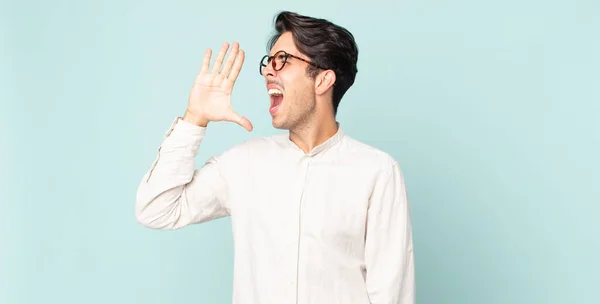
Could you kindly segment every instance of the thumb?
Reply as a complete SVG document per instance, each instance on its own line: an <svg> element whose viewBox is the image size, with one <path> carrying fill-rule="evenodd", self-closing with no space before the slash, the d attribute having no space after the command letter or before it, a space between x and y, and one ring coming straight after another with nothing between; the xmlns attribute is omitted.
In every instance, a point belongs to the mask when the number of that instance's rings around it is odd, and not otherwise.
<svg viewBox="0 0 600 304"><path fill-rule="evenodd" d="M245 117L235 112L232 112L229 117L228 119L229 121L234 122L245 128L249 132L253 130L253 126L251 122Z"/></svg>

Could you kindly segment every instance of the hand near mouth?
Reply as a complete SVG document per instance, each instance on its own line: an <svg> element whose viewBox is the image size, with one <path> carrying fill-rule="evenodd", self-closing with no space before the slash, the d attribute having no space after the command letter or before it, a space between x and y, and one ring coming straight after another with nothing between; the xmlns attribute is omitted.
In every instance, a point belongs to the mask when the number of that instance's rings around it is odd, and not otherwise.
<svg viewBox="0 0 600 304"><path fill-rule="evenodd" d="M239 49L239 44L235 41L225 63L225 55L230 45L226 41L222 46L210 71L209 68L212 51L211 49L207 49L204 55L201 69L196 78L189 96L188 107L183 118L186 121L204 127L211 121L224 121L235 122L250 132L254 128L248 119L234 111L231 104L231 93L235 82L241 70L244 59L244 51Z"/></svg>

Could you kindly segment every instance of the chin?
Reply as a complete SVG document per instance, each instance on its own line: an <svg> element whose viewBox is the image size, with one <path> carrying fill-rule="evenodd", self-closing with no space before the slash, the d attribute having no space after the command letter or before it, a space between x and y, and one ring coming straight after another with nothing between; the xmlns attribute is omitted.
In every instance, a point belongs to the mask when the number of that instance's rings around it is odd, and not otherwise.
<svg viewBox="0 0 600 304"><path fill-rule="evenodd" d="M272 126L277 129L288 129L286 125L284 120L280 117L277 116L279 115L277 115L272 118Z"/></svg>
<svg viewBox="0 0 600 304"><path fill-rule="evenodd" d="M274 119L272 121L272 126L277 129L286 129L284 125L282 123L278 122Z"/></svg>

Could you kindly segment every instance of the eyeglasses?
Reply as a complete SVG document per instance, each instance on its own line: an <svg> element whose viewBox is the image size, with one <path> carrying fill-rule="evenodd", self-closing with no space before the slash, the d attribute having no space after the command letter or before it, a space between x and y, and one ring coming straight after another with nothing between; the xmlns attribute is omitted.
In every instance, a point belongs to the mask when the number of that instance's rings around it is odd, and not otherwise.
<svg viewBox="0 0 600 304"><path fill-rule="evenodd" d="M265 55L262 59L259 68L259 72L262 76L262 71L264 67L266 67L270 63L275 71L279 71L284 67L286 63L288 58L291 57L305 62L317 68L325 70L325 69L307 60L294 55L288 53L282 50L271 56Z"/></svg>

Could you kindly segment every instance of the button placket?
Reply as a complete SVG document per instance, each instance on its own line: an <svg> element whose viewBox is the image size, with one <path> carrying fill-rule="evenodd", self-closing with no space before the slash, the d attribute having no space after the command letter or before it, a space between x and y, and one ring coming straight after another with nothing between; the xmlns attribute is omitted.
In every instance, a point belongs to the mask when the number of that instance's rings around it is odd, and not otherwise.
<svg viewBox="0 0 600 304"><path fill-rule="evenodd" d="M297 186L297 204L294 205L296 225L295 229L296 235L294 246L296 261L295 275L293 277L293 281L289 282L291 286L293 286L295 295L293 303L298 303L299 299L298 288L299 272L301 267L300 262L300 252L302 227L302 205L304 198L304 188L308 175L308 171L312 158L310 155L304 155L299 161L298 165Z"/></svg>

